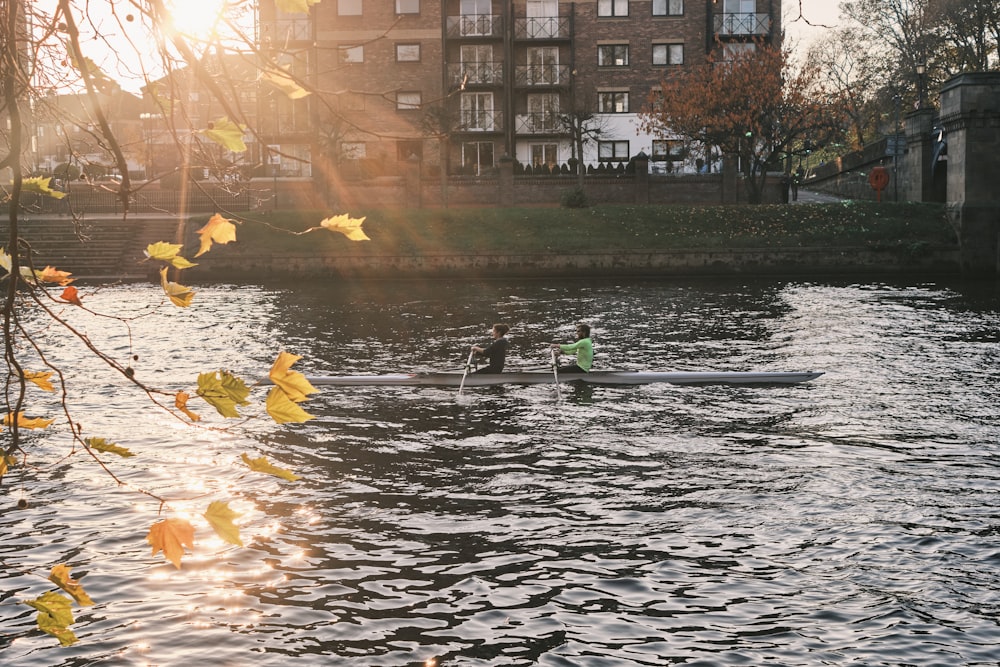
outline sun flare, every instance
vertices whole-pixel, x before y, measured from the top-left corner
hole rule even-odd
[[[206,39],[212,36],[215,32],[226,8],[227,0],[165,0],[164,4],[169,14],[169,25],[170,29],[184,35],[198,39]]]

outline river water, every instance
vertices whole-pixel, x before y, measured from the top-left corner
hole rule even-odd
[[[326,387],[303,406],[317,418],[305,424],[276,426],[260,419],[226,425],[202,404],[191,403],[206,419],[199,428],[145,407],[147,399],[89,360],[81,345],[50,329],[41,332],[50,359],[66,371],[74,413],[87,436],[105,437],[137,455],[109,461],[124,490],[78,450],[72,457],[64,428],[28,434],[32,457],[0,487],[0,663],[14,665],[289,665],[404,666],[901,665],[997,665],[1000,624],[1000,293],[993,284],[731,281],[692,281],[300,284],[202,287],[191,309],[161,308],[156,288],[123,285],[84,292],[92,309],[136,313],[126,325],[67,309],[74,326],[136,369],[137,378],[168,388],[191,387],[197,373],[226,367],[250,379],[264,374],[279,349],[304,356],[295,367],[310,375],[460,369],[471,344],[484,343],[494,320],[512,326],[509,366],[543,365],[548,340],[570,341],[577,320],[595,328],[596,367],[668,370],[821,370],[826,374],[807,385],[755,387],[601,386],[514,386],[471,388]],[[35,611],[20,602],[49,590],[48,568],[68,563],[97,604],[75,610],[78,645],[66,648],[34,629]],[[198,540],[179,570],[152,553],[143,538],[160,508],[136,486],[171,500],[165,516],[193,516]],[[211,500],[226,500],[239,512],[243,549],[221,543],[198,516]],[[239,460],[243,452],[292,470],[303,478],[294,483],[248,471]],[[33,413],[59,413],[33,392]]]

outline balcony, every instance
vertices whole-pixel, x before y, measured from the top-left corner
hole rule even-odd
[[[548,111],[550,112],[536,112],[524,114],[518,114],[516,117],[516,125],[515,130],[517,134],[524,135],[551,135],[564,133],[564,128],[561,122],[559,113]]]
[[[503,62],[469,62],[467,63],[449,64],[447,68],[449,84],[454,87],[470,87],[503,85]]]
[[[475,110],[465,109],[459,112],[458,124],[456,128],[457,132],[468,132],[472,133],[485,132],[500,132],[503,128],[503,117],[502,112],[498,111]]]
[[[558,16],[554,17],[540,17],[516,18],[514,28],[514,40],[562,40],[571,38],[571,22],[569,16]]]
[[[570,69],[568,65],[544,64],[540,65],[518,65],[515,69],[515,87],[545,87],[568,86],[570,79]]]
[[[725,13],[713,15],[714,32],[717,36],[724,37],[728,36],[739,37],[765,37],[771,35],[771,16],[767,13]]]
[[[500,38],[503,34],[503,17],[499,15],[479,14],[467,14],[456,16],[448,16],[446,23],[446,35],[448,39],[465,38]]]

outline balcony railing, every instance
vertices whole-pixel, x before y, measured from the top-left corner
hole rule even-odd
[[[564,129],[560,119],[560,115],[556,112],[533,112],[525,114],[518,114],[516,118],[516,124],[515,131],[519,134],[544,134],[548,135],[562,133]]]
[[[448,64],[448,78],[451,85],[456,86],[498,85],[503,83],[503,62],[469,62]]]
[[[499,15],[479,14],[467,14],[447,17],[447,38],[472,37],[485,37],[498,38],[502,36],[503,30],[503,17]]]
[[[771,31],[771,15],[766,13],[726,13],[714,15],[713,19],[715,35],[727,36],[769,36]]]
[[[503,117],[500,111],[461,110],[459,114],[458,125],[457,130],[461,132],[494,132],[503,130]]]
[[[570,78],[570,70],[569,65],[547,64],[539,65],[518,65],[515,69],[515,85],[522,87],[538,87],[568,85]]]
[[[515,39],[524,40],[567,39],[571,37],[571,25],[569,16],[557,16],[553,17],[539,17],[515,18],[514,35]]]

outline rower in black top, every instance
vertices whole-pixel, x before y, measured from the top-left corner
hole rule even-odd
[[[509,325],[498,323],[493,325],[491,333],[493,340],[487,347],[473,346],[470,349],[479,356],[484,357],[488,360],[488,365],[485,367],[476,371],[477,374],[492,374],[501,373],[504,367],[506,354],[509,343],[508,339],[505,337],[509,330]]]

